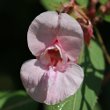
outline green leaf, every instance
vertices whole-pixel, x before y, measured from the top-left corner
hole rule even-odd
[[[37,108],[37,103],[30,98],[29,98],[25,92],[21,91],[16,91],[18,92],[0,92],[0,109],[3,110],[37,110],[38,106]]]
[[[74,109],[75,102],[77,102],[75,101],[76,99],[75,97],[70,97],[64,101],[59,104],[56,104],[56,105],[45,106],[45,110],[73,110]],[[69,107],[71,107],[69,108]],[[74,103],[73,103],[74,102]],[[69,109],[68,109],[69,108]],[[71,109],[70,109],[71,108]]]
[[[101,70],[104,70],[105,66],[104,60],[103,53],[101,49],[97,43],[93,40],[90,42],[89,48],[88,46],[89,53],[91,64],[92,64],[94,68]]]
[[[100,0],[98,1],[102,4],[105,4],[109,1],[107,0]]]
[[[46,9],[49,10],[55,10],[59,9],[60,5],[61,7],[63,3],[69,2],[69,0],[41,0],[41,2]]]
[[[58,7],[61,7],[63,3],[66,3],[70,1],[71,0],[51,0],[53,1],[49,0],[41,0],[41,2],[46,9],[49,10],[56,10],[60,8]],[[76,0],[77,3],[83,7],[87,7],[89,3],[89,0]]]
[[[64,101],[60,103],[55,105],[47,106],[45,104],[45,110],[93,110],[95,105],[96,105],[97,101],[98,95],[100,91],[101,84],[103,76],[104,64],[103,54],[101,48],[94,40],[91,40],[90,46],[89,47],[85,46],[85,47],[81,53],[80,59],[79,61],[84,70],[85,76],[82,86],[80,88],[76,93],[76,94],[70,97]],[[98,62],[97,59],[97,58],[101,60],[103,60]],[[95,53],[97,50],[97,55],[95,55]],[[92,61],[92,60],[96,60],[96,61]],[[82,58],[82,62],[81,60]]]
[[[89,0],[76,0],[77,3],[83,7],[87,7],[89,3]]]
[[[103,19],[108,22],[110,22],[110,14],[105,14],[107,15],[104,15]]]

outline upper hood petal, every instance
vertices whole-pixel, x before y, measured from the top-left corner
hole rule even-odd
[[[65,53],[67,54],[71,61],[73,61],[77,60],[78,57],[83,46],[84,37],[83,36],[83,32],[79,23],[72,17],[65,13],[61,13],[60,15],[59,22],[60,23],[59,26],[60,27],[59,30],[58,39],[61,44],[63,49],[64,49]]]
[[[29,28],[27,36],[28,44],[28,46],[33,55],[35,55],[35,56],[40,54],[40,52],[41,52],[47,47],[52,44],[52,43],[56,37],[57,32],[58,20],[58,16],[57,12],[51,11],[46,11],[48,12],[44,12],[42,13],[34,19]]]
[[[57,39],[64,50],[65,52],[69,57],[72,61],[76,60],[79,55],[80,52],[83,44],[83,32],[78,22],[73,18],[67,14],[66,13],[62,13],[58,14],[57,12],[49,11],[48,11],[41,14],[34,19],[29,28],[28,33],[27,39],[28,41],[28,46],[31,52],[36,56],[42,54],[40,53],[49,46]]]

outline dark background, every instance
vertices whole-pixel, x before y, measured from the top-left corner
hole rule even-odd
[[[39,2],[39,0],[0,0],[0,89],[21,89],[22,87],[21,81],[20,78],[20,73],[19,73],[22,63],[28,59],[34,58],[31,53],[28,49],[27,44],[27,34],[28,28],[32,20],[39,14],[44,11],[43,7]]]
[[[27,31],[30,24],[33,19],[39,14],[44,11],[46,11],[42,5],[40,4],[40,0],[0,0],[0,90],[18,90],[23,89],[23,87],[20,78],[20,68],[23,62],[29,59],[35,58],[33,57],[27,46]],[[102,84],[102,88],[99,101],[103,109],[104,110],[110,110],[110,85],[110,79],[108,82],[103,85]],[[105,44],[109,53],[110,53],[110,23],[104,22],[101,23],[97,25],[101,33]],[[105,74],[110,74],[110,65],[106,63],[107,67],[106,71],[105,69]]]

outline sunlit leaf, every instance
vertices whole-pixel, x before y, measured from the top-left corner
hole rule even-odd
[[[76,0],[77,3],[83,7],[87,7],[89,3],[89,0]]]
[[[109,1],[107,0],[100,0],[98,1],[102,4],[105,4]]]
[[[70,1],[71,0],[51,0],[53,1],[49,0],[41,0],[41,2],[46,9],[49,10],[56,10],[60,8],[58,7],[61,7],[63,3],[66,3]],[[76,0],[77,3],[83,7],[87,7],[89,3],[89,0]]]
[[[37,110],[37,103],[30,98],[28,97],[26,93],[22,91],[17,91],[19,92],[0,92],[0,109],[3,110]]]
[[[101,49],[98,44],[94,41],[92,40],[88,48],[89,52],[90,60],[91,60],[91,64],[92,64],[94,68],[101,70],[103,70],[105,68],[104,61],[103,53]]]
[[[41,2],[46,9],[49,10],[55,10],[59,9],[60,5],[61,7],[63,3],[66,3],[70,0],[41,0]]]
[[[108,22],[110,22],[110,14],[106,14],[108,15],[104,15],[103,19]]]

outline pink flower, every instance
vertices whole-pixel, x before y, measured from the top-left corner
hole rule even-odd
[[[26,89],[28,94],[35,100],[42,103],[50,104],[54,104],[58,103],[62,101],[66,98],[74,94],[80,86],[83,80],[83,71],[80,66],[79,67],[76,63],[82,47],[83,45],[83,33],[81,28],[77,21],[65,13],[61,13],[59,14],[56,12],[48,11],[43,13],[36,17],[30,26],[28,32],[28,37],[27,37],[29,49],[36,58],[28,61],[23,64],[21,68],[21,77],[23,84]]]

